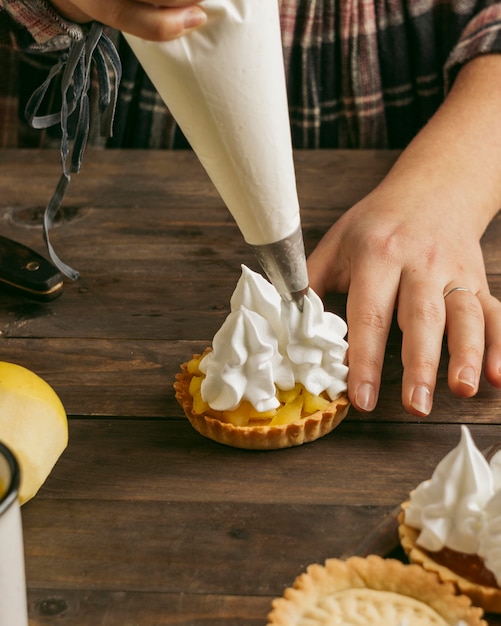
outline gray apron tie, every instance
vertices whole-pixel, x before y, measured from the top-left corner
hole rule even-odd
[[[44,212],[43,235],[52,262],[62,273],[75,281],[79,276],[79,272],[70,267],[59,258],[50,242],[49,231],[64,199],[72,174],[80,171],[89,133],[90,119],[88,91],[90,87],[92,64],[96,66],[99,90],[99,110],[102,136],[111,137],[121,75],[121,64],[119,55],[113,43],[105,33],[103,25],[95,21],[90,28],[86,36],[79,40],[75,40],[52,68],[43,84],[32,94],[26,106],[25,113],[28,122],[34,129],[43,129],[59,124],[61,128],[61,151],[62,175]],[[61,73],[61,110],[47,115],[37,115],[54,77]],[[73,140],[73,147],[70,155],[70,140],[68,132],[68,117],[77,110],[77,122]]]

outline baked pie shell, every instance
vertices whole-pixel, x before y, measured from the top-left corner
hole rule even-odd
[[[408,501],[402,504],[402,510],[399,516],[399,536],[402,547],[410,561],[421,566],[428,571],[435,572],[442,581],[451,583],[456,587],[459,592],[469,596],[475,605],[483,608],[486,612],[497,613],[501,613],[501,589],[478,584],[470,581],[454,572],[450,569],[435,561],[430,554],[417,545],[417,541],[420,531],[406,524],[405,523],[405,510],[409,505]]]
[[[189,392],[189,385],[192,375],[188,370],[188,363],[183,363],[174,383],[175,395],[185,414],[192,425],[200,434],[219,443],[238,448],[258,450],[273,450],[297,446],[314,441],[326,435],[336,428],[347,414],[350,405],[348,398],[344,395],[333,401],[324,409],[291,423],[282,425],[250,426],[237,426],[207,415],[193,413],[193,398]],[[200,358],[196,353],[193,358]]]
[[[471,599],[464,595],[458,595],[454,586],[450,583],[442,583],[435,573],[428,572],[418,565],[406,564],[391,558],[386,559],[372,554],[366,558],[352,557],[346,560],[328,559],[324,565],[316,564],[308,566],[306,572],[297,577],[292,587],[286,589],[282,597],[272,601],[272,610],[268,616],[268,626],[297,626],[314,623],[313,617],[318,607],[328,604],[329,596],[350,590],[357,590],[358,601],[365,601],[364,592],[366,590],[367,604],[373,604],[376,598],[380,603],[380,611],[383,617],[388,609],[385,605],[393,600],[398,600],[398,605],[411,611],[417,608],[423,611],[430,609],[440,616],[445,623],[455,626],[462,620],[463,626],[488,626],[482,618],[483,610],[472,605]],[[344,624],[342,615],[337,622],[319,618],[318,624]],[[397,623],[412,623],[405,614],[401,619],[396,614]],[[377,595],[370,590],[389,592],[391,594]],[[349,620],[348,614],[345,618],[348,623],[356,623]],[[367,617],[371,610],[367,605]]]

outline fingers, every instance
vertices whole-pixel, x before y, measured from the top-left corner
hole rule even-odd
[[[485,343],[485,327],[484,314],[480,300],[473,292],[463,288],[447,291],[444,299],[447,319],[447,342],[449,354],[448,380],[451,391],[462,397],[470,397],[476,394],[479,384],[482,368]]]
[[[431,412],[444,335],[446,331],[449,356],[448,384],[451,391],[461,397],[471,397],[477,393],[482,370],[485,350],[485,374],[491,384],[501,389],[501,303],[485,289],[478,292],[478,297],[470,290],[463,288],[451,291],[444,300],[442,288],[436,288],[427,280],[412,279],[404,274],[399,283],[398,306],[398,322],[402,332],[402,402],[405,410],[417,416],[426,416]],[[391,320],[392,303],[396,300],[394,292],[379,288],[371,293],[370,284],[395,284],[394,278],[386,275],[384,280],[374,280],[374,276],[365,287],[353,276],[348,299],[347,313],[349,332],[349,393],[352,403],[358,410],[371,411],[376,405],[388,331]]]
[[[157,2],[153,4],[148,2],[131,0],[123,0],[116,3],[117,9],[112,18],[114,22],[109,24],[113,27],[141,38],[153,41],[167,41],[177,38],[198,27],[206,22],[207,17],[204,11],[192,2],[187,6],[180,6],[187,3],[177,2],[175,7],[171,1],[162,4]],[[109,12],[110,5],[106,8]]]
[[[495,387],[501,388],[501,302],[493,296],[492,296],[487,289],[478,292],[477,296],[482,306],[485,323],[485,360],[484,367],[485,375],[489,383]]]
[[[322,297],[327,291],[348,292],[347,307],[349,372],[348,377],[348,395],[353,406],[359,411],[372,411],[377,403],[387,338],[393,315],[400,277],[400,267],[393,262],[392,255],[385,244],[384,239],[376,236],[369,243],[362,241],[363,245],[359,246],[359,238],[349,236],[351,225],[359,222],[345,213],[329,230],[308,258],[308,270],[311,287]],[[377,253],[370,253],[373,246]]]
[[[155,5],[143,2],[131,1],[123,3],[124,7],[116,16],[115,24],[110,24],[118,29],[144,39],[155,41],[166,41],[178,38],[199,27],[207,22],[207,15],[202,9],[191,2],[189,6],[181,6],[177,7],[165,6],[155,1]]]
[[[340,249],[341,245],[341,238],[338,232],[337,224],[334,224],[325,235],[309,256],[307,260],[309,283],[311,288],[323,299],[327,291],[331,291],[342,290],[343,286],[347,287],[349,280],[347,276],[349,271]]]
[[[361,265],[353,275],[347,301],[348,342],[349,346],[348,355],[349,364],[348,393],[351,401],[355,408],[361,411],[371,411],[375,408],[379,393],[381,373],[384,359],[387,338],[392,319],[399,278],[398,274],[392,277],[388,275],[388,269],[383,265],[368,267]]]
[[[52,3],[65,17],[80,22],[95,20],[114,28],[141,38],[153,41],[168,41],[179,37],[204,24],[207,20],[207,16],[196,0],[108,0],[104,2],[100,0],[57,0]]]
[[[171,8],[176,7],[185,7],[192,6],[202,1],[200,0],[135,0],[142,3],[149,4],[158,7],[167,7]]]
[[[372,411],[377,402],[388,334],[398,296],[398,322],[402,332],[402,402],[406,411],[421,417],[431,412],[445,333],[449,353],[448,384],[451,391],[462,398],[477,394],[483,366],[488,383],[501,389],[501,302],[489,294],[480,249],[466,272],[460,267],[457,280],[446,279],[438,264],[418,271],[415,263],[398,262],[402,249],[393,250],[366,238],[364,246],[359,248],[332,228],[308,259],[311,286],[322,295],[327,291],[348,291],[347,307],[349,376],[348,393],[353,406],[359,411]]]
[[[398,307],[398,322],[402,332],[402,362],[403,368],[402,391],[402,402],[406,410],[417,416],[426,416],[431,412],[439,364],[446,317],[442,293],[441,289],[437,289],[429,280],[413,278],[403,275],[400,288]]]

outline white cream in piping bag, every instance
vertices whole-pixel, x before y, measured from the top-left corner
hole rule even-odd
[[[405,523],[421,531],[417,541],[418,545],[430,551],[438,551],[445,547],[468,554],[477,554],[483,558],[487,566],[493,573],[501,586],[501,451],[494,455],[489,464],[475,445],[467,427],[463,425],[461,429],[461,439],[459,445],[446,455],[436,468],[431,478],[418,486],[411,494],[409,507],[405,510]]]
[[[205,25],[174,41],[159,43],[148,42],[129,35],[125,35],[134,52],[176,120],[237,223],[247,243],[253,246],[267,246],[291,236],[301,228],[293,158],[277,0],[205,0],[199,4],[207,12],[208,20]],[[301,236],[298,245],[294,245],[293,254],[287,250],[287,263],[292,263],[293,280],[303,289],[307,287],[307,277]]]
[[[237,407],[242,400],[248,400],[260,413],[278,407],[275,385],[282,389],[292,389],[296,383],[302,383],[307,390],[316,395],[325,391],[332,400],[345,392],[348,368],[345,362],[347,344],[344,339],[347,329],[345,322],[335,314],[325,311],[321,299],[310,289],[304,299],[303,312],[283,300],[273,286],[265,278],[242,265],[242,274],[230,302],[231,311],[213,340],[212,350],[201,360],[200,369],[205,375],[201,388],[202,398],[215,410],[231,410]]]

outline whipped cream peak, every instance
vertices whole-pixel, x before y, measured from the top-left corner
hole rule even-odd
[[[242,306],[238,310],[231,312],[220,330],[215,336],[213,342],[213,350],[200,362],[200,370],[206,374],[202,386],[202,397],[215,410],[234,410],[242,400],[249,400],[258,411],[262,412],[276,408],[279,404],[276,396],[275,379],[290,389],[295,384],[290,369],[283,365],[283,357],[279,354],[277,340],[270,325],[264,317]]]
[[[501,586],[501,490],[498,490],[490,499],[484,509],[484,522],[479,539],[479,554],[484,560],[485,565],[494,575],[499,586]]]
[[[495,491],[501,490],[501,450],[494,454],[490,461],[490,465],[493,477]]]
[[[266,280],[259,274],[251,270],[246,266],[242,264],[241,269],[242,274],[230,299],[230,307],[231,311],[235,311],[242,307],[259,312],[271,325],[276,336],[278,336],[281,326],[281,307],[282,299],[273,285]]]
[[[347,344],[344,339],[347,329],[345,322],[333,313],[325,312],[321,299],[310,289],[304,300],[303,313],[292,303],[285,302],[273,286],[263,276],[242,265],[242,273],[230,301],[231,311],[213,340],[212,350],[201,360],[200,369],[205,375],[201,388],[202,398],[215,410],[233,410],[243,400],[247,400],[260,412],[277,408],[276,387],[285,390],[293,388],[296,383],[302,383],[307,390],[316,395],[326,391],[329,397],[333,400],[346,391],[348,367],[345,363]]]
[[[294,304],[283,302],[282,307],[282,314],[283,324],[280,342],[290,361],[296,381],[302,383],[306,389],[317,396],[325,390],[331,398],[335,398],[346,389],[346,378],[347,370],[344,360],[348,345],[343,338],[347,332],[346,323],[338,316],[324,311],[323,303],[317,294],[311,288],[304,300],[302,313]]]
[[[483,524],[483,509],[494,493],[494,483],[491,469],[485,458],[475,445],[467,427],[463,425],[461,429],[461,439],[459,445],[446,455],[436,468],[430,480],[425,481],[419,485],[411,495],[410,502],[405,514],[406,523],[421,531],[417,541],[418,545],[431,551],[437,551],[445,547],[468,554],[478,553],[479,545],[479,533]]]

